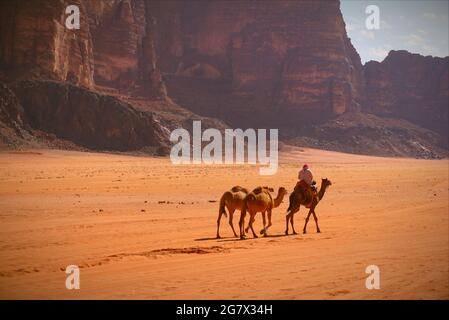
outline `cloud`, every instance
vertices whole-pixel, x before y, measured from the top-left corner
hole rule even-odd
[[[361,25],[361,23],[359,19],[352,17],[351,17],[347,19],[346,24],[346,30],[348,33],[354,31],[359,30]]]
[[[373,40],[375,39],[375,33],[372,31],[370,31],[365,29],[361,29],[360,32],[360,34],[364,37],[368,39]]]
[[[381,20],[380,23],[380,29],[388,30],[393,28],[391,24],[390,24],[386,21],[385,20]]]
[[[447,23],[448,21],[448,15],[446,14],[440,14],[428,12],[424,12],[423,14],[422,12],[422,17],[425,19],[440,23]]]
[[[421,48],[423,54],[425,55],[440,56],[444,56],[444,53],[440,50],[435,47],[428,45],[423,45]]]
[[[424,36],[428,34],[428,32],[422,29],[418,29],[417,32],[422,35],[424,35]]]
[[[412,46],[420,46],[424,45],[425,41],[425,39],[421,36],[417,34],[410,34],[402,37],[405,43],[406,44]]]
[[[437,15],[433,13],[426,12],[422,14],[423,17],[430,20],[434,20],[437,19]]]
[[[355,30],[355,26],[349,23],[346,23],[346,31],[349,32],[353,31]]]
[[[374,60],[381,61],[387,56],[390,50],[385,47],[373,47],[368,50],[368,54],[370,58],[370,59]]]
[[[441,56],[445,56],[444,50],[441,49],[429,44],[427,40],[418,34],[410,34],[403,37],[401,38],[404,40],[404,44],[408,46],[412,47],[418,52],[424,55]],[[421,34],[422,32],[417,31]]]

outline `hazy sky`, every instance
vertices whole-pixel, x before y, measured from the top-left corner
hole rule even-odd
[[[430,1],[418,0],[376,0],[372,1],[360,0],[341,0],[341,8],[346,25],[347,32],[354,46],[360,55],[363,63],[370,60],[382,61],[390,50],[397,50],[404,49],[413,53],[443,57],[449,55],[448,41],[449,25],[448,19],[449,13],[449,0]],[[380,30],[368,30],[365,25],[365,20],[370,15],[364,12],[368,5],[375,5],[379,7],[380,21]]]

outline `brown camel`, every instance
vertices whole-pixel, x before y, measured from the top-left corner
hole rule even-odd
[[[313,199],[308,198],[302,189],[297,188],[290,194],[289,201],[289,206],[286,215],[286,227],[285,234],[288,235],[289,221],[290,221],[292,228],[293,234],[297,234],[294,228],[293,218],[294,214],[299,211],[301,204],[310,208],[310,209],[305,221],[303,232],[305,235],[308,221],[312,213],[316,224],[317,233],[321,233],[318,224],[318,219],[315,212],[315,209],[318,204],[323,198],[327,188],[332,185],[331,181],[326,178],[322,180],[320,189],[316,195],[311,198]]]
[[[233,224],[233,217],[235,210],[242,211],[243,204],[245,198],[249,192],[247,189],[240,186],[234,186],[230,191],[226,191],[222,196],[220,200],[219,211],[217,222],[217,233],[216,237],[220,238],[219,232],[221,216],[223,215],[227,218],[227,215],[225,207],[229,210],[229,224],[231,227],[235,237],[237,237]]]
[[[250,217],[249,223],[246,229],[246,233],[250,228],[252,232],[255,239],[257,236],[254,231],[253,225],[257,212],[261,212],[263,219],[263,228],[260,233],[266,236],[268,228],[272,225],[271,219],[272,209],[277,207],[281,204],[284,197],[288,192],[284,187],[280,187],[277,195],[274,200],[270,192],[275,191],[271,188],[265,187],[258,187],[246,196],[241,214],[239,225],[240,229],[240,238],[245,239],[244,220],[247,212],[249,213]],[[266,226],[266,213],[268,213],[268,226]]]

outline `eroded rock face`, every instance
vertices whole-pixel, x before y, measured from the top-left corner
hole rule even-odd
[[[12,127],[16,128],[20,127],[24,127],[25,123],[23,119],[24,119],[24,111],[18,100],[14,94],[7,85],[0,81],[0,121]]]
[[[44,78],[65,81],[89,87],[93,85],[93,61],[92,44],[84,6],[81,0],[65,0],[57,1],[35,0],[27,0],[19,1],[8,0],[0,2],[0,64],[6,75],[13,79],[24,78]],[[79,5],[81,16],[81,28],[77,30],[70,30],[65,27],[66,14],[64,9],[71,4]]]
[[[150,2],[149,6],[156,19],[156,45],[160,58],[160,66],[167,78],[169,93],[180,103],[199,113],[224,118],[234,124],[277,123],[287,125],[297,125],[303,119],[321,120],[349,111],[360,110],[363,101],[364,85],[360,59],[347,37],[338,1],[233,1],[231,6],[227,1],[186,1]]]
[[[52,79],[61,83],[40,81],[22,82],[14,87],[33,127],[90,148],[105,150],[135,150],[147,145],[158,145],[160,127],[150,115],[142,115],[119,100],[94,93],[88,90],[107,92],[129,101],[145,100],[146,110],[162,110],[174,101],[180,108],[176,122],[165,111],[165,125],[179,127],[179,118],[185,116],[186,108],[198,114],[223,120],[233,127],[281,128],[280,137],[288,139],[314,132],[317,139],[326,140],[319,130],[336,119],[341,122],[349,121],[348,114],[371,113],[387,118],[402,118],[440,133],[447,148],[448,134],[448,59],[424,57],[401,51],[392,53],[381,63],[371,62],[362,67],[359,57],[347,36],[338,1],[281,0],[277,1],[240,1],[76,0],[2,0],[0,4],[0,78],[8,82],[26,79]],[[65,26],[65,8],[70,4],[78,5],[81,12],[81,30],[68,30]],[[2,104],[2,127],[15,131]],[[396,140],[382,133],[388,143],[415,139],[413,134],[402,135],[404,139]],[[369,133],[379,121],[375,120],[363,129]],[[358,116],[349,120],[353,124],[366,118]],[[11,97],[7,90],[1,89],[1,96]],[[346,131],[333,130],[343,137],[348,136]],[[402,122],[392,122],[391,126],[403,126]],[[90,90],[77,88],[66,83],[86,87]],[[184,122],[191,123],[191,112]],[[404,148],[403,155],[413,148]]]
[[[7,146],[15,146],[24,142],[23,140],[29,135],[28,130],[30,129],[26,121],[24,111],[17,98],[7,85],[0,81],[0,147],[4,145]]]
[[[47,81],[23,81],[16,84],[12,88],[24,109],[27,118],[32,128],[54,134],[59,138],[68,140],[85,147],[97,150],[108,150],[129,151],[152,148],[159,152],[165,151],[164,147],[168,138],[167,134],[151,113],[138,111],[129,104],[111,96],[101,95],[83,88],[57,82]]]
[[[155,52],[152,31],[154,21],[144,0],[121,0],[101,1],[79,0],[72,1],[26,0],[22,1],[6,0],[0,2],[0,65],[10,79],[42,78],[69,82],[74,84],[92,87],[96,84],[117,89],[123,94],[144,96],[157,99],[166,99],[166,90],[157,63],[157,56]],[[65,25],[67,5],[77,5],[80,10],[80,30],[69,30]]]
[[[449,58],[425,57],[418,54],[412,54],[406,51],[391,51],[382,63],[371,61],[364,66],[367,94],[366,111],[382,116],[402,118],[440,133],[444,139],[447,146],[449,120],[448,115],[449,87]]]
[[[93,1],[83,0],[88,12],[93,44],[95,70],[94,77],[96,83],[102,85],[119,89],[123,93],[140,95],[158,99],[166,97],[166,90],[159,70],[157,66],[157,57],[155,51],[152,32],[154,20],[144,0],[129,0]]]

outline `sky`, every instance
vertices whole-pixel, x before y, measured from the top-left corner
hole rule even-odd
[[[449,36],[449,0],[435,0],[431,1],[419,0],[376,0],[372,1],[362,0],[341,0],[341,10],[345,21],[347,33],[360,56],[363,63],[371,60],[382,61],[387,55],[390,50],[406,50],[413,53],[442,57],[449,56],[448,40]],[[369,5],[376,5],[379,9],[379,29],[367,29],[366,20],[372,15],[372,11],[368,13],[364,12]]]

